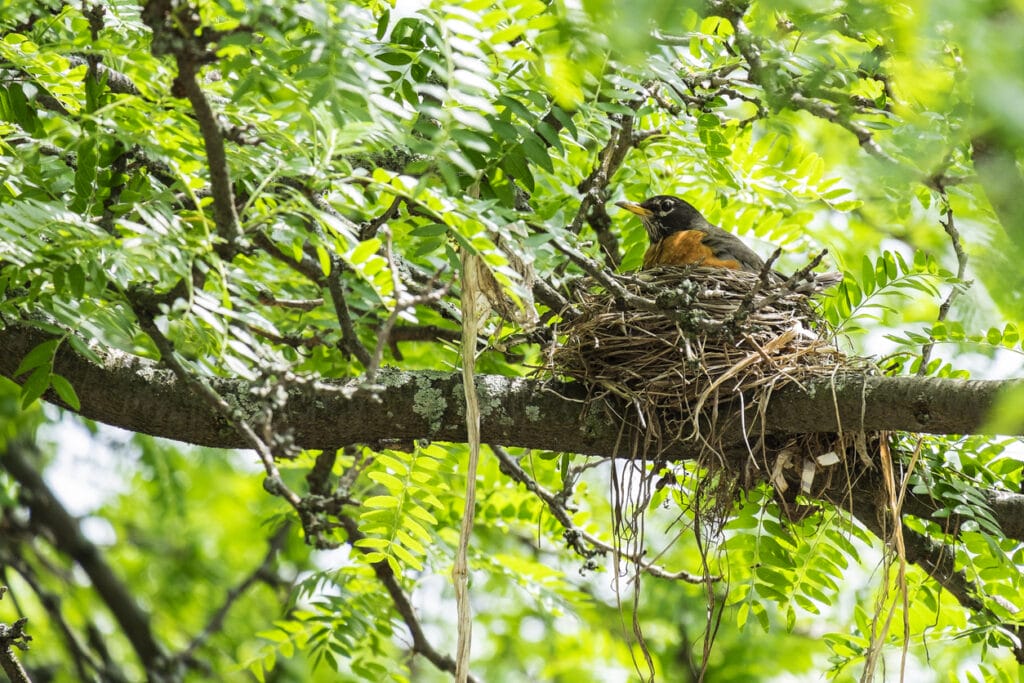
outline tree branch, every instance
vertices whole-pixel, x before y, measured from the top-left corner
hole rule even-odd
[[[332,259],[331,272],[325,277],[318,263],[313,256],[303,252],[301,260],[297,261],[283,250],[268,236],[261,232],[256,232],[253,238],[254,244],[270,256],[293,269],[321,288],[325,288],[329,291],[341,333],[341,343],[344,351],[354,356],[365,368],[371,363],[371,354],[360,341],[356,332],[351,312],[348,306],[346,295],[346,286],[342,277],[343,262],[337,258]]]
[[[187,664],[193,665],[195,652],[207,642],[211,636],[222,629],[227,615],[237,600],[255,584],[262,581],[269,584],[280,583],[280,579],[272,572],[272,567],[277,555],[284,546],[292,529],[292,523],[285,523],[280,525],[271,537],[264,558],[256,568],[240,582],[228,591],[223,602],[210,618],[206,626],[177,657]]]
[[[398,578],[387,561],[381,560],[370,565],[378,579],[387,591],[399,615],[409,630],[412,641],[412,651],[423,656],[440,670],[454,674],[456,669],[454,659],[437,651],[430,642],[422,628],[409,599],[399,582]],[[348,543],[355,549],[364,553],[369,551],[355,544],[365,537],[354,519],[346,515],[339,515],[338,519],[348,535]],[[468,680],[476,682],[476,678],[469,674]]]
[[[944,206],[945,220],[940,219],[940,223],[950,239],[957,259],[957,279],[963,281],[966,274],[967,262],[968,257],[963,245],[959,232],[955,224],[953,208],[950,204],[945,188],[940,184],[938,189]],[[954,302],[963,290],[961,285],[955,284],[940,305],[936,319],[938,323],[946,320]],[[934,338],[930,338],[922,349],[918,375],[925,375],[928,371],[928,367],[935,344]],[[941,179],[937,177],[936,182],[941,184]]]
[[[201,27],[199,13],[187,4],[180,5],[166,0],[148,0],[141,16],[153,32],[151,50],[155,56],[170,54],[175,58],[179,70],[172,91],[172,95],[186,97],[191,105],[204,141],[210,177],[215,223],[218,235],[227,243],[229,252],[236,248],[236,243],[242,234],[234,201],[234,192],[230,175],[222,127],[199,83],[198,70],[212,59],[212,53],[206,49],[205,31]]]
[[[113,668],[113,663],[104,657],[102,664],[88,652],[85,646],[81,643],[62,612],[62,597],[43,586],[33,567],[26,559],[27,549],[19,544],[13,544],[0,555],[0,566],[14,570],[34,593],[57,631],[61,632],[68,654],[73,662],[79,679],[84,680],[98,677],[102,680],[113,682],[127,681],[121,671]],[[91,670],[97,673],[92,676],[87,672]]]
[[[917,432],[963,434],[981,431],[1002,392],[1023,386],[1024,381],[951,380],[934,378],[846,375],[777,388],[764,414],[764,434],[779,435],[838,431],[837,416],[841,416],[843,430],[901,430]],[[362,388],[361,380],[289,384],[289,397],[275,413],[275,424],[292,431],[295,445],[306,448],[336,449],[338,445],[423,438],[457,442],[465,442],[464,399],[460,376],[450,372],[405,372],[383,369],[378,378],[380,386],[373,393]],[[193,388],[156,363],[116,351],[98,351],[103,364],[97,365],[79,356],[65,343],[56,354],[54,371],[71,380],[79,396],[83,416],[134,431],[203,445],[227,448],[248,448],[252,444],[237,433],[221,412],[196,399]],[[483,441],[496,444],[613,457],[630,457],[627,445],[635,434],[588,399],[587,388],[579,384],[479,374],[475,380],[481,403]],[[992,490],[983,493],[1006,537],[1024,541],[1024,495]],[[31,328],[15,327],[0,331],[0,375],[11,376],[22,356],[49,336]],[[240,419],[252,419],[261,408],[253,402],[249,382],[212,377],[206,381]],[[741,425],[758,425],[758,415],[723,415],[719,417],[721,443],[746,457],[748,453]],[[903,511],[927,519],[942,509],[941,503],[922,496],[909,496]],[[675,442],[663,457],[680,461],[700,456],[701,446],[696,440]],[[862,476],[851,495],[861,494],[870,499],[878,484]],[[951,523],[954,534],[959,521],[940,519],[939,524]],[[52,393],[47,400],[61,403]]]
[[[775,391],[765,414],[765,430],[774,434],[837,432],[837,414],[845,430],[897,430],[942,434],[979,433],[1002,392],[1023,386],[1023,380],[958,380],[935,378],[868,376],[853,374],[804,382],[804,388],[791,384]],[[405,372],[384,368],[380,374],[381,391],[372,393],[359,391],[359,379],[290,386],[288,403],[274,417],[294,430],[296,446],[322,448],[376,440],[424,438],[457,442],[465,440],[459,375],[434,371]],[[193,389],[154,362],[115,350],[95,349],[102,363],[94,364],[63,343],[56,354],[54,371],[70,380],[78,393],[83,416],[133,431],[219,448],[248,448],[253,445],[237,433],[220,413],[196,399]],[[604,456],[620,456],[616,449],[621,427],[601,414],[600,407],[586,405],[587,388],[577,383],[480,374],[477,379],[483,409],[483,440],[493,443]],[[52,336],[33,328],[14,326],[0,330],[0,375],[11,377],[22,357]],[[209,378],[208,384],[243,417],[254,409],[249,382],[224,378]],[[670,456],[685,459],[700,450],[697,443],[679,442]],[[744,442],[738,426],[724,426],[723,442]],[[48,393],[47,399],[60,405],[58,397]]]
[[[20,618],[11,626],[0,622],[0,665],[11,683],[31,683],[29,676],[14,653],[13,648],[27,649],[31,637],[25,633],[24,628],[28,622],[27,618]]]
[[[57,549],[73,559],[89,577],[91,583],[117,621],[146,671],[158,674],[166,671],[168,661],[164,650],[151,631],[149,617],[136,602],[128,589],[106,562],[100,550],[83,535],[78,523],[49,489],[32,463],[26,446],[11,441],[0,458],[5,469],[22,487],[21,497],[31,512],[33,521],[46,529],[52,536]]]
[[[491,449],[499,461],[499,468],[502,473],[521,484],[543,502],[557,521],[563,526],[566,542],[576,553],[589,561],[596,554],[613,554],[617,552],[613,544],[602,540],[577,526],[572,520],[572,515],[563,497],[548,490],[531,477],[511,454],[499,446],[492,445]],[[646,573],[658,578],[683,581],[693,584],[701,585],[708,581],[719,581],[720,577],[707,578],[684,571],[671,572],[652,562],[644,559],[643,555],[646,551],[642,549],[637,553],[630,553],[624,550],[619,551],[623,559],[638,566]]]

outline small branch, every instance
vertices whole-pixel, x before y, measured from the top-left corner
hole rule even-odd
[[[309,337],[305,337],[299,334],[285,335],[281,335],[255,325],[248,323],[242,323],[239,325],[253,334],[276,344],[287,346],[297,349],[311,349],[326,345],[325,340],[318,334]],[[235,325],[240,324],[236,322],[231,324]]]
[[[613,175],[623,163],[628,152],[635,143],[633,132],[634,119],[633,115],[612,114],[609,118],[612,124],[609,140],[598,155],[598,163],[589,175],[577,187],[581,197],[581,203],[568,230],[575,234],[579,233],[585,220],[591,225],[597,235],[607,266],[613,270],[617,268],[621,261],[618,239],[611,227],[612,222],[605,208],[607,197],[607,187]],[[634,110],[640,106],[644,98],[637,98],[630,105]]]
[[[439,653],[429,641],[416,615],[409,598],[402,588],[398,578],[385,559],[370,564],[377,578],[388,593],[399,616],[409,631],[412,641],[412,653],[421,655],[433,664],[438,669],[454,675],[456,670],[455,662],[450,656]],[[339,521],[347,533],[349,545],[365,555],[369,551],[356,543],[366,537],[359,529],[356,521],[347,515],[338,515]],[[470,674],[468,681],[478,680]]]
[[[267,476],[264,482],[264,488],[272,494],[280,496],[301,513],[301,498],[286,485],[274,461],[274,456],[269,445],[260,438],[249,423],[218,393],[203,379],[188,371],[178,358],[170,341],[160,330],[154,321],[153,314],[144,304],[140,304],[137,297],[131,303],[141,328],[150,338],[161,355],[161,360],[183,384],[187,386],[239,433],[246,442],[248,447],[254,449],[264,466]]]
[[[720,577],[705,578],[685,571],[671,572],[643,559],[643,551],[633,554],[617,551],[612,544],[603,541],[576,526],[573,522],[571,514],[563,502],[568,492],[557,494],[551,492],[537,482],[521,467],[516,459],[503,448],[492,444],[490,447],[499,460],[499,468],[502,473],[519,483],[545,503],[552,514],[565,530],[564,536],[568,545],[579,555],[589,561],[598,553],[617,553],[623,558],[641,568],[647,573],[658,578],[683,581],[694,584],[704,584],[707,580],[718,581]]]
[[[359,339],[354,324],[348,304],[346,288],[342,278],[342,273],[340,268],[332,266],[331,274],[327,277],[327,288],[331,295],[332,302],[342,335],[343,348],[355,357],[365,368],[373,361],[369,352]]]
[[[377,344],[373,354],[365,365],[365,382],[370,385],[374,383],[382,361],[385,349],[391,342],[391,333],[400,315],[405,311],[440,300],[448,292],[449,286],[436,287],[436,282],[444,270],[438,272],[432,280],[433,286],[429,286],[424,294],[414,295],[409,294],[399,276],[394,255],[390,230],[383,227],[382,231],[385,235],[385,255],[391,274],[395,301],[393,309],[377,331]]]
[[[393,344],[401,342],[432,341],[438,340],[447,341],[457,341],[460,337],[459,331],[434,325],[406,325],[396,326],[391,330],[390,339]]]
[[[262,561],[249,575],[228,591],[222,604],[210,618],[205,627],[177,657],[181,661],[194,666],[194,654],[199,648],[203,647],[210,637],[222,629],[228,613],[240,597],[254,585],[260,581],[273,585],[281,582],[271,569],[278,554],[284,546],[292,530],[291,523],[283,523],[269,539],[267,551]]]
[[[579,314],[576,307],[572,304],[543,278],[537,278],[534,283],[533,292],[535,299],[547,307],[551,313],[559,313],[565,311],[574,316]]]
[[[735,36],[734,45],[747,64],[750,81],[760,86],[772,98],[784,99],[793,108],[800,109],[838,125],[852,133],[862,148],[870,155],[886,163],[897,167],[901,166],[900,162],[883,150],[875,140],[869,129],[845,117],[834,105],[824,100],[810,97],[795,89],[788,91],[786,86],[780,85],[778,75],[772,64],[766,65],[762,57],[763,47],[758,39],[744,23],[743,17],[748,7],[747,3],[737,3],[730,0],[711,0],[708,5],[708,13],[725,18],[733,25]]]
[[[648,310],[661,310],[654,301],[634,294],[625,289],[620,282],[601,265],[593,261],[581,252],[570,246],[558,237],[554,237],[550,243],[565,255],[601,285],[610,291],[621,305]]]
[[[305,178],[281,177],[276,180],[282,185],[297,191],[313,208],[336,221],[350,234],[354,236],[359,235],[360,227],[350,220],[334,208],[324,197],[321,193],[309,187]]]
[[[330,489],[329,482],[337,459],[338,449],[334,448],[330,448],[322,450],[316,458],[313,466],[306,475],[306,481],[310,494],[316,496],[326,496],[330,494]]]
[[[141,92],[134,83],[131,78],[121,72],[115,70],[100,63],[95,65],[97,76],[105,80],[106,84],[110,91],[116,94],[123,94],[137,96],[142,96]],[[68,55],[67,59],[70,66],[73,67],[89,64],[89,60],[86,56],[78,55]]]
[[[214,208],[214,220],[218,234],[226,244],[227,255],[233,253],[242,234],[235,205],[234,192],[229,170],[222,127],[199,83],[198,74],[200,67],[214,59],[214,53],[206,48],[212,33],[203,29],[198,12],[188,4],[179,5],[171,0],[147,0],[142,12],[142,18],[152,31],[151,50],[154,56],[173,55],[179,71],[172,88],[172,95],[188,98],[204,140],[210,177]]]
[[[793,92],[790,97],[790,102],[795,108],[804,110],[818,117],[836,124],[854,134],[860,146],[870,155],[890,165],[897,167],[901,166],[899,161],[887,153],[878,145],[869,129],[842,115],[836,107],[822,100],[808,97],[798,92]]]
[[[433,325],[410,326],[396,326],[392,328],[388,340],[389,349],[393,357],[398,361],[403,361],[403,356],[397,343],[406,342],[443,341],[453,342],[459,340],[461,336],[458,331]]]
[[[32,639],[25,631],[28,619],[23,617],[18,619],[11,626],[0,622],[0,666],[6,674],[11,683],[31,683],[31,680],[15,654],[14,647],[24,651],[28,650],[28,644]],[[0,598],[6,592],[7,588],[4,586],[0,588]]]
[[[368,222],[359,229],[358,235],[360,240],[364,241],[376,235],[379,230],[397,215],[400,206],[403,200],[401,196],[395,196],[387,209],[379,216]]]
[[[51,621],[62,635],[69,655],[74,663],[77,675],[82,681],[92,678],[88,673],[89,669],[98,673],[101,678],[117,681],[127,680],[121,672],[108,668],[113,664],[105,658],[106,670],[95,660],[82,644],[61,611],[62,597],[44,587],[38,579],[33,568],[25,559],[26,549],[12,544],[9,552],[5,552],[0,559],[0,566],[9,567],[15,571],[34,593]]]
[[[267,306],[294,309],[308,312],[316,309],[324,303],[324,298],[304,299],[278,299],[270,292],[266,290],[262,290],[257,293],[257,299],[260,304]]]
[[[371,357],[370,353],[358,338],[348,305],[340,264],[332,263],[331,273],[325,278],[317,260],[305,253],[298,262],[291,255],[286,253],[270,238],[262,232],[258,232],[253,235],[253,241],[255,245],[273,258],[288,266],[322,288],[326,288],[330,293],[341,333],[343,349],[354,356],[365,367],[370,363]]]
[[[955,225],[953,209],[948,200],[945,189],[941,187],[940,191],[945,209],[945,219],[939,221],[950,239],[957,259],[957,279],[962,282],[965,278],[968,257],[963,247],[960,235]],[[953,304],[962,291],[958,283],[952,287],[947,296],[940,305],[936,321],[941,322],[946,320]],[[917,373],[920,377],[927,373],[927,366],[931,358],[935,345],[934,339],[930,339],[922,348],[920,365]]]
[[[5,469],[22,486],[22,499],[32,513],[32,520],[48,531],[57,550],[72,558],[88,576],[93,587],[116,620],[132,647],[144,669],[155,676],[166,670],[167,660],[164,651],[152,633],[149,617],[139,606],[125,585],[106,562],[101,551],[84,536],[78,523],[50,490],[30,460],[31,447],[11,442],[0,456]]]
[[[234,193],[230,175],[222,128],[199,83],[197,76],[198,65],[190,59],[180,54],[177,57],[179,72],[176,82],[189,100],[195,113],[204,141],[208,162],[214,206],[214,218],[218,233],[227,243],[232,250],[241,236],[241,231],[235,204]]]

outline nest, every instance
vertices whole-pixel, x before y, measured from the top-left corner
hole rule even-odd
[[[864,439],[830,434],[806,434],[781,438],[765,435],[758,421],[773,391],[785,385],[834,374],[857,366],[863,372],[865,362],[841,354],[834,345],[834,333],[812,307],[811,294],[834,281],[806,272],[783,283],[755,273],[699,267],[665,267],[626,276],[608,276],[602,287],[588,280],[573,292],[573,306],[563,314],[564,341],[549,353],[548,369],[587,384],[593,405],[599,401],[616,419],[631,423],[639,437],[633,451],[648,461],[670,457],[681,442],[688,443],[687,454],[700,453],[701,464],[725,475],[728,502],[738,481],[747,489],[757,481],[769,481],[780,495],[791,501],[798,492],[820,496],[834,483],[823,475],[851,452],[862,451]],[[742,444],[735,443],[736,433],[743,433]],[[722,435],[728,432],[733,437],[728,443]]]

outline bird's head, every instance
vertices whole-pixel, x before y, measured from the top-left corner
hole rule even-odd
[[[677,197],[668,195],[657,195],[638,203],[627,201],[620,201],[615,204],[639,216],[647,232],[651,243],[655,243],[673,233],[693,229],[700,229],[707,223],[702,215],[689,203]]]

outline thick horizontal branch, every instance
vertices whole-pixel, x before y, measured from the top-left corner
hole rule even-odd
[[[901,430],[926,433],[963,434],[980,431],[1001,393],[1023,383],[1017,380],[998,381],[847,375],[804,383],[805,390],[792,384],[775,392],[767,410],[765,428],[771,434],[836,432],[840,415],[844,430]],[[291,430],[298,446],[313,448],[350,444],[427,439],[459,442],[465,440],[463,394],[458,373],[384,371],[379,376],[380,387],[364,388],[354,381],[303,385],[292,390],[287,407],[274,416],[278,427]],[[249,445],[185,385],[155,362],[116,351],[102,351],[102,365],[88,361],[63,344],[56,357],[55,371],[70,380],[80,399],[82,416],[129,430],[200,445],[243,449]],[[585,387],[576,383],[486,375],[476,378],[481,401],[483,439],[488,443],[604,456],[621,456],[621,427],[598,407],[587,404]],[[45,332],[23,327],[0,329],[0,375],[11,377],[23,355],[48,338]],[[247,382],[230,379],[214,379],[211,385],[245,417],[263,410]],[[695,453],[698,445],[681,442],[671,455],[684,459]],[[721,434],[725,442],[742,442],[741,433]]]
[[[764,433],[776,435],[828,432],[842,430],[895,430],[948,434],[976,433],[984,427],[1002,392],[1020,387],[1023,381],[970,381],[927,378],[844,375],[785,387],[774,392],[765,414]],[[286,405],[273,416],[278,433],[290,432],[299,447],[330,448],[356,443],[405,445],[418,439],[460,442],[465,441],[464,396],[458,373],[381,370],[373,388],[352,380],[322,383],[293,384]],[[79,396],[83,416],[133,431],[214,447],[243,448],[249,446],[225,420],[172,373],[154,362],[117,351],[100,352],[101,363],[90,362],[63,344],[56,356],[54,370],[71,381]],[[578,383],[484,375],[476,378],[480,403],[482,438],[486,443],[609,457],[630,457],[633,435],[597,402],[588,401],[586,388]],[[0,375],[10,377],[26,353],[49,337],[37,329],[13,327],[0,331]],[[981,492],[1007,538],[1024,540],[1024,496],[993,490]],[[245,381],[220,378],[208,382],[244,418],[258,415],[267,408]],[[851,495],[868,506],[860,517],[878,514],[872,502],[878,487],[871,476],[861,476]],[[745,457],[744,437],[737,426],[741,421],[720,419],[719,424],[732,424],[717,435],[726,448]],[[942,502],[910,495],[904,512],[935,520]],[[702,450],[696,439],[676,442],[659,455],[672,459],[698,458]],[[955,535],[959,519],[938,519]]]

